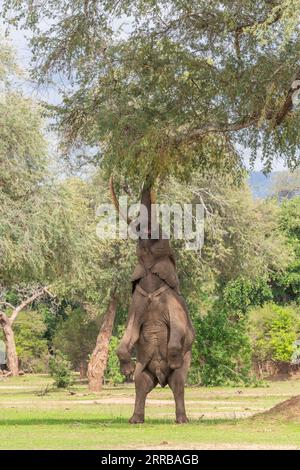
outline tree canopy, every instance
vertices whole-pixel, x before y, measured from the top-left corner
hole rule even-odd
[[[20,24],[31,29],[35,74],[42,82],[58,73],[66,74],[72,86],[66,88],[61,106],[56,110],[60,117],[60,129],[63,133],[65,148],[75,150],[79,156],[86,145],[95,150],[93,158],[100,159],[109,172],[116,171],[134,182],[142,182],[150,172],[153,178],[173,174],[188,177],[191,166],[212,167],[226,166],[229,171],[232,162],[242,155],[244,147],[250,148],[253,159],[260,151],[266,170],[270,168],[275,157],[282,157],[292,168],[298,164],[299,129],[299,111],[293,107],[292,96],[295,90],[291,85],[300,77],[299,60],[299,30],[296,19],[298,0],[215,1],[161,0],[135,0],[131,1],[103,0],[50,0],[47,4],[36,1],[4,0],[3,15],[15,24]]]

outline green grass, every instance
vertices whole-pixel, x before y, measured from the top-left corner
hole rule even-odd
[[[258,413],[289,397],[300,393],[300,381],[288,381],[271,383],[269,387],[255,388],[186,388],[187,411],[192,421],[187,425],[174,425],[174,406],[171,391],[167,388],[157,388],[150,394],[146,411],[146,421],[144,425],[128,425],[128,419],[132,412],[133,386],[105,387],[100,394],[90,394],[85,383],[76,382],[71,395],[68,391],[52,389],[42,397],[40,392],[52,384],[52,378],[40,375],[29,375],[23,377],[0,379],[0,449],[123,449],[188,448],[192,449],[211,448],[300,448],[300,426],[298,421],[286,422],[282,420],[261,417],[253,419],[247,417],[254,413]]]

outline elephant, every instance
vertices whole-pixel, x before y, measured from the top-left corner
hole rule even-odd
[[[117,350],[121,371],[126,377],[134,375],[135,389],[135,401],[134,412],[129,421],[131,424],[144,423],[144,418],[146,395],[159,383],[163,388],[168,384],[173,393],[176,407],[176,423],[187,423],[188,419],[186,415],[184,399],[184,386],[191,360],[191,350],[195,335],[186,305],[179,289],[179,281],[177,276],[175,258],[168,239],[163,239],[161,229],[157,239],[151,239],[151,217],[149,216],[146,236],[142,236],[141,229],[136,251],[138,262],[132,275],[132,297],[125,331]],[[141,203],[146,207],[149,215],[151,211],[152,194],[150,188],[144,188],[142,195]],[[134,348],[136,355],[136,366],[132,360],[132,355]],[[113,190],[114,201],[116,198]]]

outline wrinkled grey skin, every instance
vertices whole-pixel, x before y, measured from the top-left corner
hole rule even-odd
[[[188,423],[185,409],[184,398],[184,386],[191,359],[191,349],[194,338],[194,332],[185,303],[179,292],[179,284],[176,272],[174,256],[168,240],[138,239],[137,254],[139,261],[132,276],[133,292],[126,329],[117,351],[122,373],[126,376],[134,375],[136,394],[134,412],[129,422],[133,424],[144,422],[144,413],[146,396],[159,382],[161,386],[169,385],[173,392],[176,406],[176,423]],[[150,191],[144,190],[141,202],[150,210],[151,201]],[[132,361],[131,355],[135,347],[136,354],[136,367]],[[148,226],[148,232],[152,228]]]

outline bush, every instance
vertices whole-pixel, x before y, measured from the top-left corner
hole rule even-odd
[[[249,314],[250,322],[250,335],[253,351],[253,357],[254,361],[261,362],[271,360],[275,361],[290,362],[296,351],[295,343],[300,332],[300,316],[297,310],[291,306],[280,306],[273,303],[269,303],[260,308],[252,309]]]
[[[251,384],[251,378],[250,374],[251,368],[251,350],[250,343],[247,333],[247,320],[246,315],[229,312],[224,305],[220,303],[216,303],[214,307],[209,311],[205,317],[194,320],[194,324],[196,332],[195,344],[193,350],[193,356],[190,380],[194,377],[198,382],[201,377],[201,384],[207,386],[216,386],[236,384]]]
[[[71,366],[70,362],[66,358],[62,352],[56,351],[55,355],[49,359],[49,366],[50,374],[54,379],[55,385],[59,388],[66,388],[72,384],[73,382]]]

